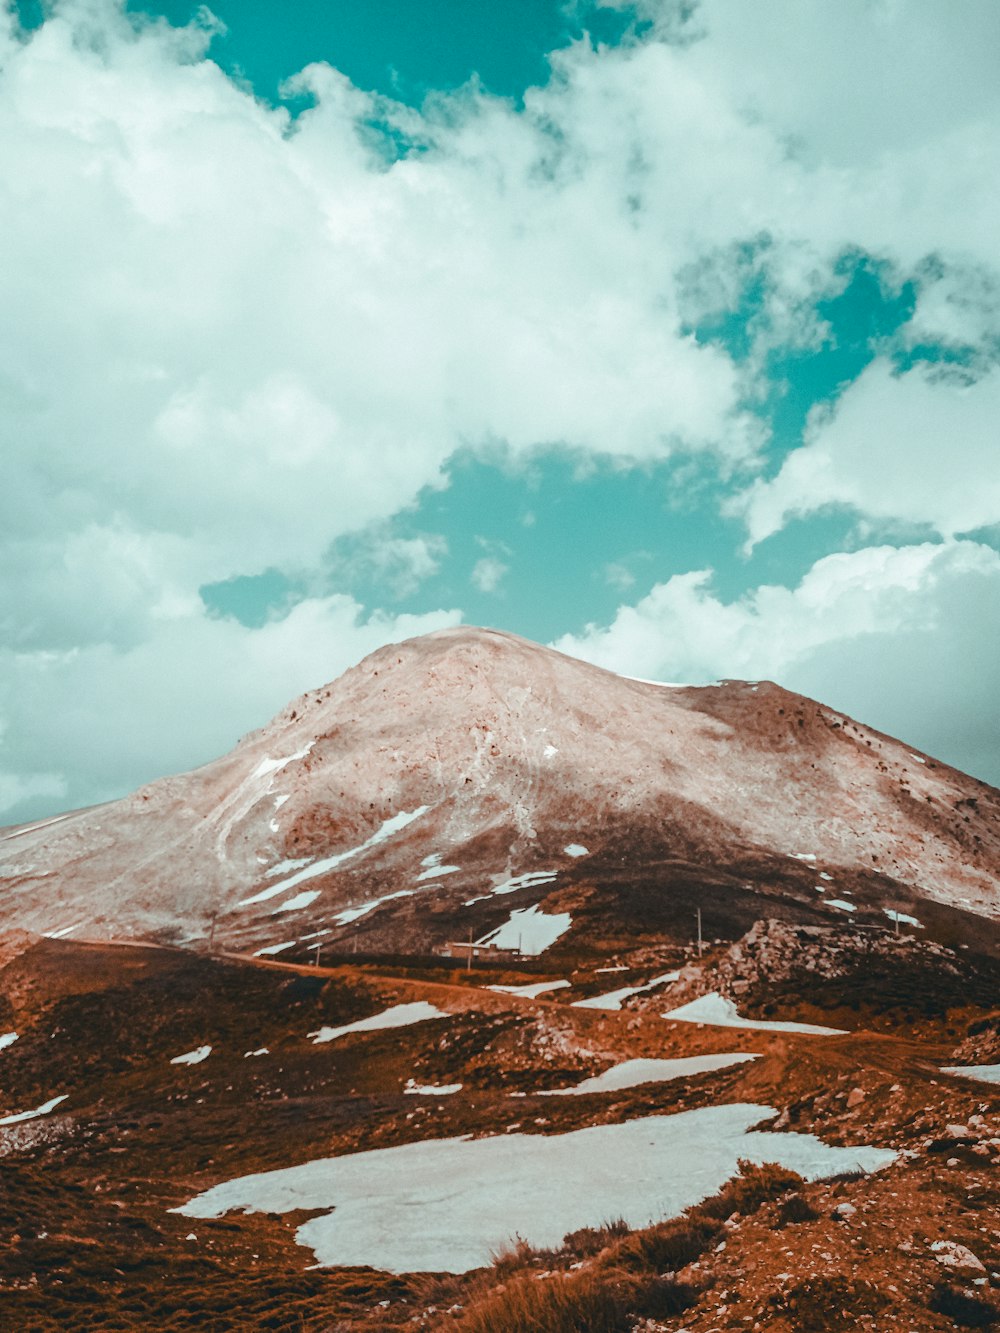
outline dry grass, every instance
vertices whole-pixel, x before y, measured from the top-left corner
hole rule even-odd
[[[724,1231],[723,1221],[735,1214],[745,1215],[803,1185],[800,1177],[778,1166],[743,1162],[739,1174],[715,1196],[687,1210],[683,1216],[631,1233],[620,1220],[596,1229],[586,1228],[568,1235],[559,1251],[536,1251],[521,1240],[502,1253],[457,1322],[449,1320],[448,1326],[466,1333],[617,1333],[626,1333],[637,1317],[666,1318],[683,1312],[697,1300],[698,1289],[677,1279],[678,1272],[713,1248]]]

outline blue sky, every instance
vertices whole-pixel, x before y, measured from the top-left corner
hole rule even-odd
[[[920,0],[815,0],[573,3],[373,0],[140,5],[104,0],[21,1],[0,36],[0,219],[9,258],[0,281],[0,429],[9,480],[0,515],[0,823],[108,797],[221,752],[301,690],[331,678],[380,643],[461,621],[503,627],[628,674],[671,680],[764,675],[831,703],[991,781],[1000,781],[1000,482],[995,421],[1000,407],[999,12],[991,0],[967,0],[961,13]]]

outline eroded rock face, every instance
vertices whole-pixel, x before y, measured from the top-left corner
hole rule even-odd
[[[134,935],[251,949],[286,945],[324,929],[334,942],[357,937],[364,947],[429,949],[498,927],[515,907],[572,912],[572,940],[606,939],[617,923],[629,938],[638,919],[664,935],[711,889],[715,931],[731,938],[764,914],[808,922],[887,922],[887,909],[931,927],[939,917],[1000,917],[1000,793],[810,701],[765,682],[682,689],[631,681],[504,633],[457,628],[379,650],[332,684],[302,696],[228,755],[191,773],[152,784],[121,801],[0,835],[0,871],[7,926],[99,938]]]
[[[767,1016],[775,1008],[785,1011],[790,1004],[813,1003],[825,1008],[868,1006],[874,997],[881,1009],[909,1011],[913,1016],[944,1014],[949,1008],[990,1003],[1000,984],[1000,966],[979,958],[971,958],[934,941],[882,931],[797,925],[779,920],[761,920],[717,957],[687,965],[669,991],[672,1007],[714,991],[735,1002],[746,1016]]]

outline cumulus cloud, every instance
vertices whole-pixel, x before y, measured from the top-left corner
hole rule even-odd
[[[848,505],[869,517],[929,525],[946,537],[1000,523],[1000,468],[996,467],[1000,442],[1000,368],[973,382],[920,369],[898,376],[883,359],[872,364],[841,396],[834,411],[815,412],[803,447],[790,453],[774,480],[757,482],[732,508],[745,513],[751,542],[759,542],[781,528],[790,516],[807,514],[834,502]]]
[[[504,577],[509,571],[509,566],[496,558],[487,556],[478,560],[474,566],[471,575],[471,580],[475,587],[485,593],[491,593],[496,591]]]
[[[329,67],[311,66],[297,82],[316,104],[297,118],[259,103],[200,54],[205,34],[129,22],[113,4],[66,0],[29,40],[6,39],[0,83],[0,218],[6,245],[0,288],[0,404],[12,443],[7,465],[18,477],[1,499],[4,555],[20,561],[29,579],[17,585],[35,605],[33,641],[78,634],[79,588],[54,576],[70,542],[142,547],[143,590],[120,588],[114,560],[94,562],[91,600],[117,608],[92,634],[132,633],[135,608],[187,597],[200,584],[265,567],[315,563],[333,537],[398,512],[461,444],[503,440],[515,451],[555,442],[635,457],[665,454],[675,443],[747,453],[754,432],[737,407],[736,373],[726,357],[682,334],[671,296],[671,256],[658,221],[647,212],[638,228],[625,199],[633,183],[605,109],[624,81],[581,47],[564,55],[553,88],[532,95],[524,112],[472,92],[430,106],[425,117],[360,92]],[[390,121],[399,134],[422,137],[427,151],[390,163],[372,145],[369,124]],[[665,71],[647,68],[641,81],[648,104]],[[618,61],[649,64],[641,51]]]
[[[621,606],[612,624],[557,639],[556,648],[620,673],[644,678],[702,683],[722,677],[766,678],[825,702],[993,782],[1000,780],[1000,739],[990,727],[1000,682],[1000,554],[979,544],[967,541],[902,547],[881,547],[827,556],[815,564],[795,589],[766,585],[729,604],[714,595],[708,571],[672,577],[635,605]]]

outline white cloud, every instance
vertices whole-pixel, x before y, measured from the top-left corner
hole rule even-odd
[[[1000,12],[993,0],[963,0],[961,11],[920,0],[769,0],[766,8],[738,0],[700,0],[690,28],[708,35],[691,49],[692,64],[703,76],[723,83],[731,99],[795,142],[799,151],[848,168],[877,163],[888,155],[904,153],[952,130],[994,119],[1000,111],[1000,88],[995,77],[996,52],[1000,41]],[[652,13],[660,8],[659,0],[652,0]]]
[[[496,591],[504,577],[509,571],[509,566],[494,557],[483,557],[476,562],[471,574],[471,581],[481,592],[490,593]]]
[[[101,633],[133,635],[132,607],[187,600],[199,584],[266,567],[314,563],[334,536],[397,513],[460,445],[500,439],[518,451],[556,440],[622,455],[661,455],[676,443],[746,452],[750,429],[735,411],[737,376],[725,356],[682,335],[671,293],[671,232],[651,213],[636,221],[624,203],[630,179],[607,102],[624,94],[628,64],[635,62],[641,101],[620,114],[648,119],[660,76],[657,52],[622,55],[608,69],[582,46],[564,56],[553,88],[530,95],[526,112],[472,93],[437,105],[426,120],[357,91],[331,69],[313,65],[298,80],[319,102],[296,122],[256,101],[196,53],[203,38],[159,25],[135,31],[112,4],[66,0],[28,43],[6,42],[0,88],[0,216],[6,247],[0,286],[0,408],[11,444],[6,463],[17,479],[1,500],[4,562],[21,564],[21,598],[33,605],[34,641],[78,632],[80,589],[58,578],[67,545],[87,534],[123,534],[143,546],[143,597],[96,561],[90,601],[114,606]],[[387,167],[358,134],[358,121],[379,115],[431,137],[429,151]],[[659,148],[662,172],[685,143],[674,133]]]
[[[349,587],[357,579],[375,579],[380,587],[397,598],[404,598],[416,590],[422,582],[438,572],[448,552],[448,542],[441,534],[421,533],[408,537],[395,535],[388,524],[379,524],[363,531],[351,540],[347,550],[336,549],[328,561],[328,577],[334,581],[346,580]]]
[[[814,415],[803,447],[791,453],[773,481],[755,483],[733,508],[745,513],[751,541],[757,543],[781,528],[790,516],[811,513],[832,502],[848,505],[873,518],[932,525],[942,535],[949,536],[1000,522],[1000,369],[971,384],[919,370],[896,376],[882,360],[873,363],[843,394],[832,413]]]
[[[752,465],[764,432],[739,404],[756,391],[724,354],[685,334],[677,275],[754,237],[769,236],[769,338],[807,342],[818,335],[810,304],[845,247],[869,248],[905,270],[941,254],[953,273],[996,273],[999,215],[990,183],[1000,177],[996,81],[989,76],[997,7],[968,0],[961,17],[919,4],[784,0],[766,13],[733,0],[706,0],[697,17],[709,36],[687,47],[655,42],[599,52],[582,42],[554,57],[552,83],[527,93],[523,110],[468,89],[414,112],[360,92],[328,66],[311,66],[298,81],[317,103],[296,122],[255,100],[205,57],[205,32],[131,24],[112,0],[64,0],[29,42],[18,38],[8,10],[0,34],[0,423],[5,443],[0,508],[0,627],[5,645],[2,711],[12,720],[2,764],[20,783],[60,781],[63,729],[71,739],[65,766],[71,795],[104,793],[213,752],[312,678],[325,679],[400,622],[334,632],[329,598],[255,632],[202,616],[198,586],[270,567],[308,573],[339,534],[375,529],[411,502],[459,447],[505,441],[515,458],[550,442],[641,461],[678,449],[715,452],[735,472]],[[943,532],[993,495],[988,484],[962,506],[955,486],[907,479],[887,413],[909,410],[873,372],[856,396],[858,435],[878,429],[908,514],[932,508]],[[809,467],[825,451],[834,485],[849,500],[852,452],[838,417],[820,426],[785,479],[753,491],[752,517],[761,532],[817,498]],[[953,409],[969,424],[964,459],[980,466],[988,382],[958,409],[943,386],[927,389],[927,418],[943,423]],[[987,327],[955,279],[924,300],[919,318],[951,330]],[[386,548],[383,579],[424,577],[442,552],[414,546]],[[381,119],[425,149],[389,166],[358,124]],[[703,586],[673,587],[709,642],[730,620],[706,608]],[[168,716],[190,718],[184,743],[147,711],[149,697],[170,700]],[[211,683],[213,659],[237,672],[231,700]],[[295,627],[318,615],[324,666]],[[87,747],[122,759],[96,759],[90,787],[82,779]]]
[[[829,704],[993,782],[1000,780],[1000,737],[983,722],[993,718],[1000,681],[1000,554],[972,541],[898,548],[876,547],[820,559],[794,589],[766,585],[730,604],[713,594],[708,571],[674,577],[633,606],[621,606],[612,625],[556,640],[556,648],[628,676],[700,683],[722,677],[769,679]]]

